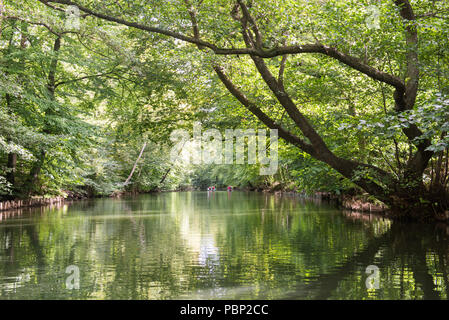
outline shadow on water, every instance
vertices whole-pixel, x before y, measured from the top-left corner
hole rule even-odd
[[[298,286],[284,298],[289,299],[299,299],[306,298],[311,299],[350,298],[354,299],[358,297],[335,296],[335,291],[347,280],[363,273],[363,269],[370,265],[374,265],[378,267],[385,280],[381,282],[378,292],[372,289],[373,296],[378,298],[389,299],[388,295],[382,295],[381,291],[390,291],[394,287],[399,288],[399,296],[394,297],[399,299],[416,298],[435,300],[449,297],[448,261],[449,257],[449,226],[443,223],[427,224],[392,222],[389,230],[379,236],[371,238],[364,247],[330,272],[319,275],[311,284],[305,286],[300,280]],[[370,222],[377,219],[384,219],[379,215],[345,211],[344,216],[352,221],[357,220]],[[406,295],[404,283],[414,283],[411,295]],[[391,283],[386,282],[396,277]],[[437,282],[441,282],[438,287]]]

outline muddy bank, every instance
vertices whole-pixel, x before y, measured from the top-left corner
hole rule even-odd
[[[296,191],[291,188],[235,188],[234,190],[258,192],[265,192],[280,195],[295,195],[324,200],[331,200],[344,209],[362,212],[385,212],[388,208],[384,205],[367,200],[360,196],[350,196],[346,195],[342,196],[338,196],[325,192],[316,192],[311,195]],[[35,197],[23,200],[21,199],[5,201],[0,201],[0,211],[16,210],[18,209],[44,206],[61,204],[65,202],[90,198],[95,198],[93,197],[88,197],[79,194],[69,193],[66,197],[60,196],[48,198],[42,197]],[[108,197],[120,198],[126,196],[135,196],[143,193],[132,191],[115,191]],[[184,188],[177,190],[153,190],[145,193],[194,191],[196,188]],[[107,197],[107,195],[102,197]]]
[[[287,194],[296,194],[310,198],[318,198],[323,200],[327,200],[335,202],[338,206],[344,209],[353,211],[362,212],[370,212],[385,213],[388,211],[388,207],[384,204],[378,201],[372,200],[363,195],[336,195],[332,193],[328,192],[316,192],[311,195],[289,189],[279,189],[267,188],[260,190],[250,190],[253,191],[260,191],[269,193],[280,194],[278,195]]]
[[[0,202],[0,211],[14,210],[17,209],[29,207],[33,207],[44,206],[62,203],[62,202],[66,201],[66,198],[59,196],[60,197],[46,198],[34,198],[23,200],[14,200],[4,201]]]
[[[340,198],[341,205],[344,209],[362,212],[385,212],[389,209],[385,204],[367,199],[362,196],[349,196],[345,195]]]
[[[27,208],[38,207],[61,204],[65,202],[85,199],[89,198],[82,194],[73,192],[66,192],[66,196],[44,197],[34,197],[27,199],[20,199],[0,201],[0,212],[5,211],[15,210],[23,208]]]

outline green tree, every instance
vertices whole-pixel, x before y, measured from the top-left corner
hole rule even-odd
[[[438,179],[433,181],[434,187],[430,188],[425,182],[425,174],[433,158],[438,157],[447,149],[447,83],[441,81],[441,73],[447,73],[441,62],[447,51],[447,39],[443,36],[447,31],[447,6],[446,2],[397,0],[381,1],[378,6],[381,28],[373,30],[367,23],[367,16],[362,12],[371,2],[341,1],[337,0],[314,3],[307,1],[215,1],[135,2],[131,4],[124,1],[93,3],[88,1],[40,0],[43,4],[55,8],[54,4],[75,5],[86,15],[148,32],[152,41],[161,41],[159,36],[166,36],[195,45],[203,54],[203,61],[208,61],[226,89],[267,127],[278,130],[280,137],[316,159],[326,164],[367,192],[390,206],[400,216],[424,219],[440,217],[448,207],[447,186]],[[370,99],[354,99],[348,90],[344,97],[353,108],[371,104],[379,121],[366,128],[367,120],[360,120],[360,131],[369,129],[372,141],[381,132],[390,145],[397,145],[396,156],[400,158],[394,173],[385,161],[373,164],[362,157],[355,158],[339,150],[342,146],[331,146],[313,119],[313,113],[301,104],[301,77],[287,78],[287,67],[301,65],[302,58],[307,64],[318,63],[321,71],[350,83],[347,88],[362,91],[365,85],[377,89]],[[268,91],[264,91],[267,98],[287,114],[289,122],[294,125],[291,131],[278,122],[273,111],[267,109],[265,100],[243,92],[241,88],[248,70],[251,81],[262,79]],[[431,120],[432,126],[422,125],[427,115],[426,108],[436,109],[426,103],[440,93],[442,112]],[[246,58],[239,65],[238,79],[231,81],[231,60],[222,57],[248,56],[256,69],[251,69]],[[310,104],[312,108],[324,108],[336,103],[335,90]],[[439,59],[440,67],[438,73],[424,67]],[[351,130],[341,130],[340,135],[344,141],[350,139]],[[438,74],[440,79],[439,92],[432,87]],[[321,77],[317,71],[308,69],[309,76]],[[183,53],[185,49],[177,42],[174,47]],[[436,53],[428,48],[436,45],[439,49]],[[364,142],[359,139],[359,147]]]

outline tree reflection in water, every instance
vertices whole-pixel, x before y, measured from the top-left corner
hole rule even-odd
[[[394,222],[387,232],[368,241],[364,248],[347,259],[345,263],[335,267],[332,272],[320,275],[314,282],[307,286],[300,285],[295,292],[288,293],[287,298],[312,298],[317,299],[344,298],[357,299],[357,296],[336,296],[337,292],[348,286],[353,278],[363,278],[364,268],[373,264],[380,268],[381,280],[379,291],[371,290],[372,296],[385,299],[404,299],[419,298],[432,300],[449,297],[449,284],[447,271],[449,248],[449,227],[445,224],[417,224]],[[353,220],[367,221],[369,227],[373,219],[383,219],[377,215],[354,212],[345,212],[345,216]],[[361,286],[357,290],[364,290],[364,281],[360,281]]]
[[[67,299],[171,299],[175,298],[290,299],[448,299],[449,287],[447,270],[449,229],[447,225],[435,224],[402,224],[371,215],[340,211],[317,200],[307,201],[296,196],[277,196],[265,194],[234,192],[230,198],[227,193],[216,192],[215,196],[208,198],[206,193],[191,192],[149,195],[126,199],[104,199],[76,203],[67,206],[25,211],[7,218],[3,215],[0,224],[0,298]],[[81,290],[66,290],[65,285],[65,267],[76,264],[81,270]],[[366,268],[370,265],[377,265],[380,271],[380,286],[378,290],[365,288]]]

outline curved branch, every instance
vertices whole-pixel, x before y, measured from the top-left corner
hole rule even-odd
[[[284,55],[282,58],[279,70],[278,79],[278,83],[282,91],[285,91],[284,80],[284,76],[285,66],[288,56],[289,55]]]
[[[82,11],[90,15],[109,21],[114,22],[145,31],[165,35],[174,38],[212,50],[216,55],[254,55],[263,58],[270,58],[290,54],[313,53],[319,53],[331,57],[356,70],[366,75],[375,80],[381,81],[394,87],[401,91],[405,91],[405,86],[403,81],[399,77],[384,72],[366,64],[359,59],[350,55],[340,52],[336,48],[327,46],[320,44],[309,44],[290,46],[284,46],[265,50],[261,48],[221,48],[209,42],[201,40],[199,38],[187,36],[180,33],[156,27],[144,25],[101,13],[95,12],[70,0],[37,0],[45,4],[50,2],[76,6]],[[256,43],[258,42],[256,35]]]
[[[93,78],[105,76],[111,74],[115,72],[116,71],[108,71],[110,72],[105,72],[93,75],[89,75],[81,77],[68,80],[62,81],[55,83],[54,87],[57,88],[58,86],[83,80]]]
[[[215,65],[214,64],[213,68],[216,73],[221,81],[226,87],[231,94],[263,123],[271,129],[277,129],[280,137],[289,142],[297,146],[306,152],[310,154],[315,154],[313,147],[308,143],[304,141],[300,138],[288,131],[278,124],[247,98],[245,94],[238,89],[227,76],[221,66]]]
[[[15,16],[4,16],[5,19],[17,20],[22,21],[29,24],[34,25],[42,26],[46,28],[49,32],[57,36],[58,37],[60,37],[65,34],[73,33],[77,33],[78,32],[70,31],[65,31],[59,32],[55,31],[52,27],[47,24],[43,22],[32,21],[25,19],[21,17]]]

